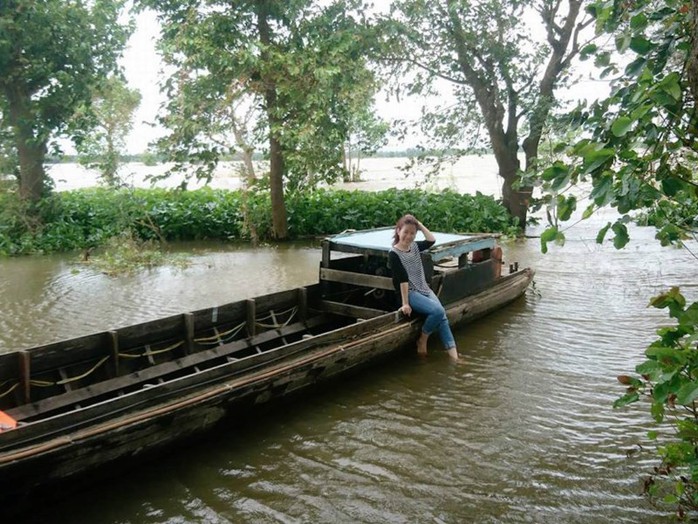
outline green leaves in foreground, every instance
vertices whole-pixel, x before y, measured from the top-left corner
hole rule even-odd
[[[624,407],[643,398],[650,403],[650,414],[661,430],[648,432],[648,438],[657,442],[657,450],[661,463],[646,480],[644,484],[646,493],[654,503],[676,506],[678,516],[684,516],[687,511],[698,511],[698,404],[698,301],[689,305],[677,287],[650,300],[650,306],[660,309],[667,309],[670,317],[677,321],[674,325],[663,327],[657,331],[658,338],[645,350],[646,360],[636,367],[637,377],[622,375],[617,380],[626,387],[626,393],[614,402],[614,408]]]

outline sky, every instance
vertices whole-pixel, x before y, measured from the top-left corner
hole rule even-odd
[[[163,130],[155,124],[158,111],[165,98],[160,92],[159,82],[164,79],[162,72],[162,64],[156,50],[156,44],[159,34],[159,25],[154,12],[147,10],[137,15],[137,28],[129,41],[122,62],[129,87],[137,89],[141,93],[142,101],[134,117],[133,130],[127,138],[126,149],[129,154],[138,154],[146,151],[149,144],[163,134]],[[400,102],[393,100],[385,100],[385,96],[377,96],[377,112],[380,117],[388,121],[399,118],[406,119],[416,119],[419,114],[419,104],[415,102]],[[578,83],[564,93],[557,93],[569,100],[584,99],[591,99],[606,95],[610,89],[605,82],[587,80]],[[415,146],[419,141],[417,136],[399,143],[391,142],[387,149],[404,149]]]

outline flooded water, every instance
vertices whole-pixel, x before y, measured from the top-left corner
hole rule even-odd
[[[379,366],[255,418],[221,428],[218,432],[107,482],[98,483],[31,517],[48,522],[153,523],[303,523],[307,522],[436,523],[510,523],[671,522],[670,518],[654,510],[640,494],[643,475],[654,464],[651,456],[628,459],[625,452],[643,441],[651,424],[647,408],[614,411],[610,404],[623,392],[615,377],[633,370],[658,326],[666,322],[665,313],[646,307],[650,297],[678,284],[689,300],[698,300],[697,261],[685,250],[659,247],[651,230],[633,229],[631,245],[621,252],[593,241],[603,216],[567,231],[567,244],[543,256],[537,238],[504,244],[506,261],[536,267],[535,285],[516,303],[455,333],[466,363],[453,367],[434,339],[427,361],[407,357]],[[0,352],[315,282],[321,252],[315,243],[296,243],[278,246],[187,245],[179,247],[194,254],[191,268],[180,270],[166,268],[114,279],[80,266],[66,256],[0,260]]]

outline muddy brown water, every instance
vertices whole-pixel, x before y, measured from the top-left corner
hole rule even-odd
[[[615,376],[632,371],[666,315],[646,306],[651,296],[679,284],[689,300],[698,299],[697,261],[685,250],[659,247],[651,230],[632,229],[632,243],[622,251],[594,244],[598,221],[570,229],[566,245],[543,256],[537,238],[504,244],[506,261],[536,267],[535,284],[520,301],[455,333],[467,363],[453,367],[434,339],[427,361],[408,357],[371,369],[239,425],[226,426],[206,438],[67,497],[44,513],[37,509],[27,517],[54,522],[145,523],[447,522],[669,522],[639,495],[643,475],[653,464],[652,456],[627,459],[626,451],[643,441],[651,423],[646,408],[613,411],[611,404],[622,391]],[[253,248],[245,245],[189,244],[176,247],[192,255],[192,266],[183,270],[163,268],[117,278],[103,276],[66,255],[0,260],[0,351],[4,352],[310,283],[316,281],[321,250],[315,242]]]

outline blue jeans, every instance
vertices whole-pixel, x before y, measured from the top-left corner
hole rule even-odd
[[[428,335],[438,330],[440,338],[445,349],[456,348],[456,343],[448,322],[445,311],[437,296],[431,291],[428,297],[416,291],[410,290],[408,296],[409,303],[413,311],[427,316],[421,330]]]

